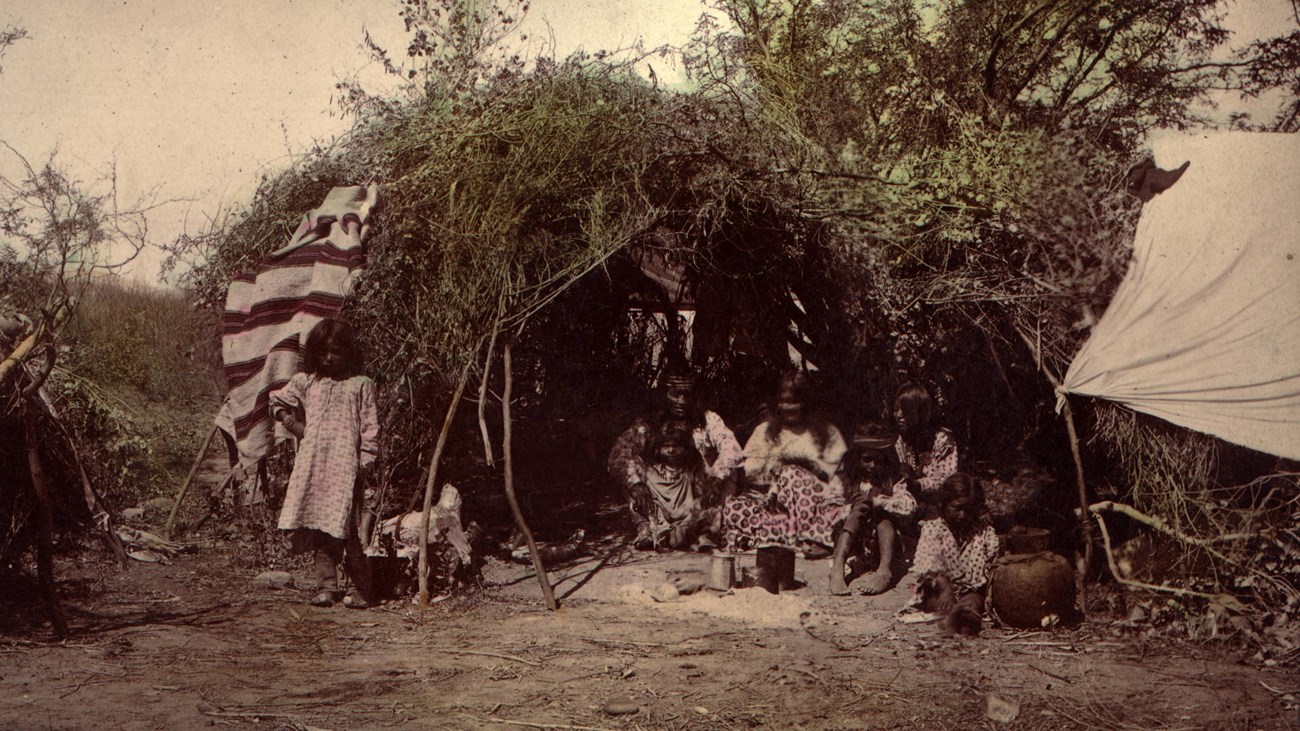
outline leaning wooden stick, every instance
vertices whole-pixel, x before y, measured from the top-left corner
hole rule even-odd
[[[203,442],[187,475],[182,483],[174,500],[172,507],[165,525],[163,534],[169,541],[172,537],[172,532],[177,514],[193,480],[201,466],[204,459],[218,431],[218,427],[214,425]]]
[[[418,604],[421,609],[428,607],[428,552],[427,548],[434,489],[436,484],[438,468],[457,409],[462,397],[474,361],[472,353],[466,361],[450,403],[431,458],[424,495],[418,551]]]
[[[1071,406],[1059,380],[1049,371],[1043,359],[1039,346],[1017,327],[1016,331],[1030,350],[1038,367],[1059,395],[1066,424],[1072,455],[1074,461],[1079,504],[1079,515],[1081,538],[1083,542],[1083,565],[1077,585],[1080,611],[1086,614],[1086,594],[1087,574],[1092,564],[1092,547],[1089,504],[1078,436]]]
[[[503,349],[503,359],[504,381],[502,402],[504,486],[508,502],[517,527],[523,535],[528,546],[531,559],[538,577],[547,606],[552,612],[559,607],[534,538],[520,508],[516,494],[513,476],[512,427],[510,406],[512,387],[512,360],[510,339],[506,339]]]
[[[478,392],[477,414],[481,437],[483,443],[485,463],[490,467],[495,467],[495,460],[486,418],[486,406],[491,369],[494,357],[495,345],[498,337],[500,322],[499,316],[494,322],[484,361]]]

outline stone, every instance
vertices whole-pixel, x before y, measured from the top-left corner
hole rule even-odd
[[[147,510],[162,513],[169,513],[172,509],[175,503],[172,499],[164,497],[158,497],[146,501],[141,505]]]
[[[665,582],[658,585],[651,593],[651,598],[658,602],[667,602],[676,601],[680,596],[680,592],[677,586],[670,582]]]
[[[295,584],[293,576],[289,573],[284,571],[267,571],[260,574],[253,579],[251,583],[255,586],[277,589],[286,589],[293,588]]]
[[[639,705],[632,698],[615,698],[606,703],[603,707],[603,711],[607,714],[613,716],[621,716],[632,715],[638,713],[640,709]]]

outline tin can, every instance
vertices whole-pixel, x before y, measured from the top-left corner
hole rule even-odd
[[[709,578],[707,584],[708,588],[718,591],[729,591],[735,583],[735,556],[727,554],[714,554],[711,559]]]

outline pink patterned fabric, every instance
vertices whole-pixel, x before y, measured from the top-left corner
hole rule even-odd
[[[936,492],[946,479],[957,471],[958,463],[958,455],[956,445],[950,432],[941,428],[936,433],[932,448],[929,452],[916,453],[900,436],[895,444],[895,449],[901,464],[912,468],[919,484],[920,492],[928,495]]]
[[[378,453],[379,424],[374,382],[366,376],[356,376],[340,381],[312,374],[298,373],[284,387],[270,394],[271,411],[303,409],[304,436],[300,442],[277,527],[287,530],[302,528],[315,529],[339,538],[348,538],[358,475],[375,463]]]
[[[728,499],[723,510],[724,539],[731,550],[741,551],[764,546],[798,547],[804,543],[832,546],[834,529],[846,517],[851,506],[845,502],[844,495],[831,484],[823,482],[806,469],[793,465],[787,465],[778,471],[772,491],[784,512],[770,508],[768,495],[752,492]]]
[[[767,494],[755,492],[749,492],[728,499],[724,504],[722,521],[725,545],[729,551],[738,552],[766,546],[786,546],[791,544],[788,514],[769,510]]]
[[[929,575],[943,574],[947,576],[959,590],[967,592],[980,590],[987,585],[993,563],[999,552],[999,540],[992,526],[987,526],[964,544],[959,544],[946,522],[941,519],[921,521],[921,532],[918,542],[912,571],[920,578]]]

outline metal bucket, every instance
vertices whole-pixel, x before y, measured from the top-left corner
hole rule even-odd
[[[727,554],[714,554],[711,559],[710,570],[707,584],[708,588],[718,591],[729,591],[735,584],[735,556]]]

